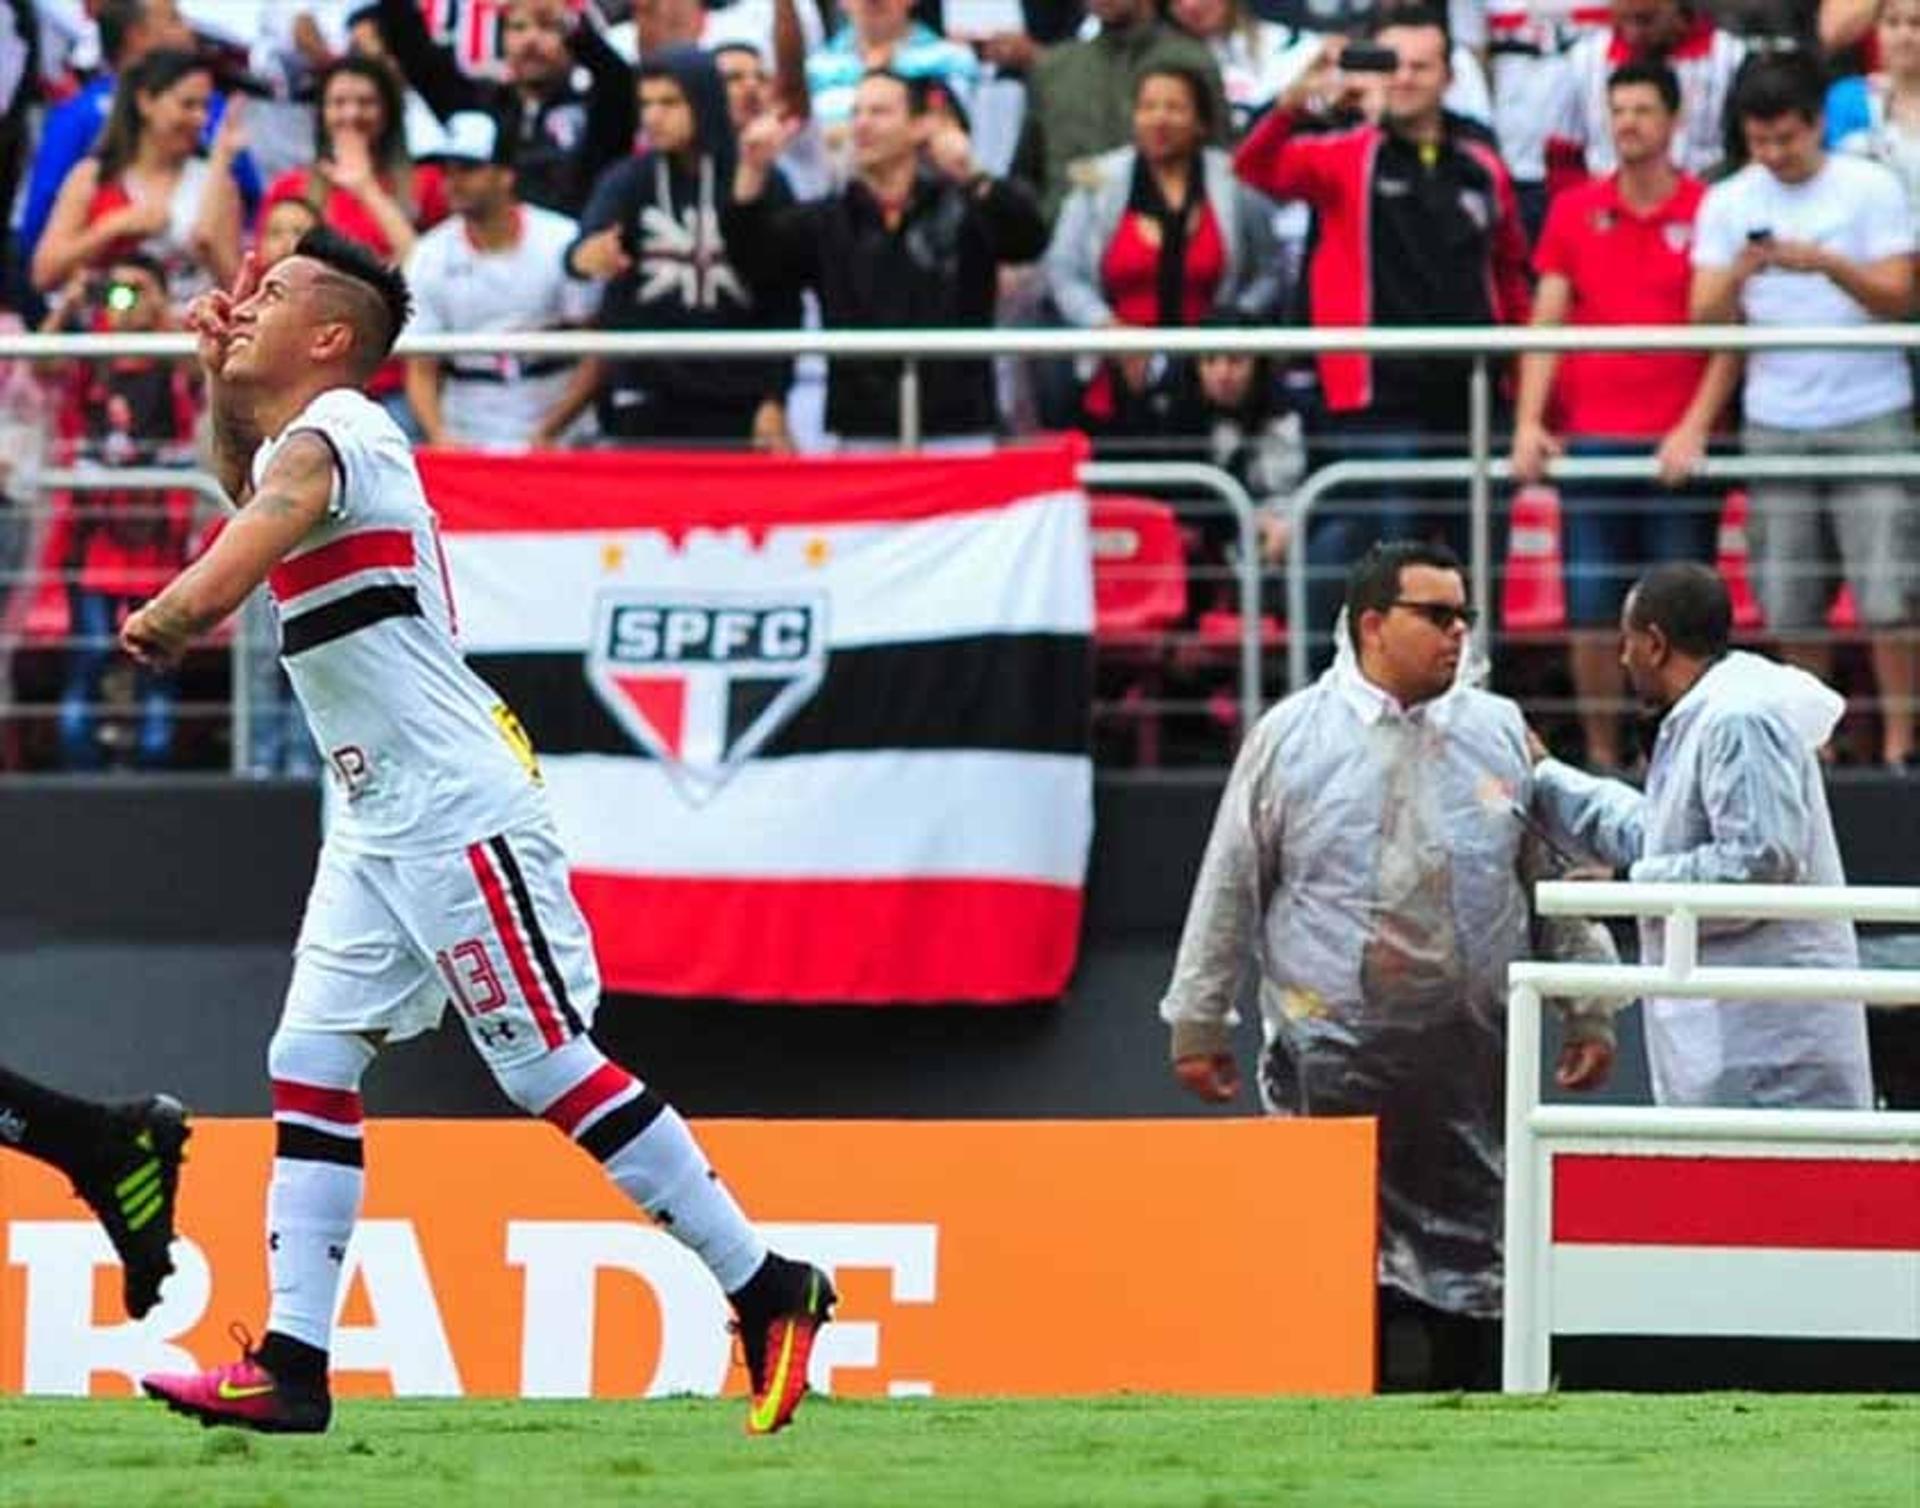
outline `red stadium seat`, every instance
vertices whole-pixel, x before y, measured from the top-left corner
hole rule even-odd
[[[1756,632],[1765,628],[1765,619],[1752,586],[1747,526],[1749,503],[1746,491],[1737,489],[1727,494],[1718,529],[1716,567],[1729,591],[1736,631]]]
[[[1163,644],[1167,631],[1183,619],[1188,607],[1188,572],[1179,523],[1173,507],[1142,497],[1097,495],[1091,499],[1091,543],[1093,566],[1096,639],[1103,645]]]
[[[1143,767],[1159,764],[1160,722],[1158,703],[1164,693],[1165,675],[1171,655],[1172,632],[1188,614],[1189,580],[1185,543],[1175,510],[1164,503],[1136,496],[1096,495],[1091,498],[1090,526],[1095,608],[1095,645],[1104,667],[1121,667],[1124,682],[1116,699],[1135,728],[1135,757]]]
[[[1567,617],[1560,504],[1558,492],[1549,487],[1533,486],[1517,490],[1512,499],[1507,569],[1502,594],[1502,625],[1507,633],[1546,633],[1565,629]]]
[[[1216,609],[1201,613],[1197,626],[1198,642],[1209,651],[1224,650],[1237,654],[1241,644],[1242,615],[1234,610]],[[1264,651],[1278,650],[1286,643],[1286,627],[1276,616],[1264,614],[1259,619],[1258,632],[1260,645]]]

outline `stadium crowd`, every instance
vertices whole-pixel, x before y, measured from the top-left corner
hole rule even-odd
[[[576,326],[665,332],[830,327],[1632,324],[1852,324],[1909,317],[1920,170],[1920,0],[1449,0],[1444,9],[1369,0],[874,0],[277,0],[0,0],[0,174],[14,207],[6,260],[11,318],[48,330],[168,330],[194,294],[323,222],[407,270],[418,332],[505,332]],[[1611,643],[1626,585],[1652,559],[1715,560],[1724,499],[1692,476],[1710,445],[1770,454],[1907,452],[1913,437],[1910,365],[1897,351],[1720,358],[1656,350],[1528,359],[1498,382],[1497,417],[1520,481],[1545,481],[1561,453],[1657,455],[1659,482],[1563,489],[1566,616],[1588,757],[1626,764]],[[928,444],[970,449],[1037,428],[1084,428],[1104,452],[1185,456],[1223,464],[1270,506],[1259,533],[1264,565],[1306,552],[1316,633],[1329,629],[1348,563],[1381,537],[1419,535],[1467,547],[1461,498],[1418,488],[1329,507],[1294,541],[1280,504],[1309,463],[1461,454],[1471,392],[1464,361],[1328,354],[1298,365],[1245,358],[925,364],[920,423]],[[752,445],[771,452],[887,447],[901,430],[897,363],[465,358],[392,362],[374,391],[411,436],[444,445]],[[1761,609],[1794,658],[1819,666],[1836,609],[1865,632],[1880,707],[1864,757],[1899,769],[1912,761],[1920,511],[1900,482],[1751,487],[1751,561]],[[74,500],[55,554],[68,583],[60,757],[77,769],[106,758],[95,722],[112,624],[197,546],[191,514],[134,490]],[[44,372],[46,425],[65,448],[111,462],[166,459],[192,446],[197,397],[182,372],[152,360]],[[173,761],[173,686],[150,677],[133,687],[140,763]],[[1190,548],[1229,567],[1235,542],[1207,534]]]

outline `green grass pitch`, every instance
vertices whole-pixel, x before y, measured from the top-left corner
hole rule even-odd
[[[1847,1508],[1920,1508],[1920,1398],[1570,1395],[1523,1400],[1453,1395],[1379,1399],[1218,1401],[1134,1397],[1036,1401],[809,1401],[792,1431],[766,1441],[744,1437],[740,1404],[697,1400],[643,1402],[344,1402],[323,1439],[280,1439],[208,1430],[140,1402],[0,1399],[0,1508],[403,1508],[447,1504],[533,1508],[649,1504],[725,1508],[959,1508],[1299,1505],[1627,1508],[1750,1508],[1816,1504]]]

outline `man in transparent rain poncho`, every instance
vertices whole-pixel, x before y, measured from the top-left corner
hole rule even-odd
[[[1537,811],[1574,846],[1638,882],[1842,885],[1846,883],[1817,753],[1845,712],[1844,699],[1811,674],[1753,654],[1728,651],[1732,614],[1727,588],[1714,571],[1696,564],[1658,566],[1635,583],[1622,612],[1622,660],[1637,697],[1660,721],[1643,792],[1542,757],[1535,769]],[[1648,1055],[1655,1100],[1660,1105],[1871,1108],[1872,1090],[1864,1006],[1859,1002],[1718,1001],[1654,998],[1645,1003]],[[1854,925],[1844,920],[1701,923],[1697,957],[1701,965],[1857,968]],[[1661,962],[1664,921],[1656,917],[1641,925],[1642,961]]]
[[[1334,667],[1262,717],[1239,752],[1206,852],[1161,1015],[1170,1024],[1175,1073],[1189,1090],[1215,1103],[1233,1099],[1240,1085],[1229,1039],[1247,966],[1257,955],[1262,1023],[1261,1099],[1273,1113],[1379,1117],[1381,1386],[1468,1387],[1497,1384],[1506,974],[1509,962],[1536,954],[1612,962],[1607,933],[1589,923],[1543,918],[1536,948],[1525,887],[1548,870],[1548,858],[1526,814],[1534,792],[1524,721],[1518,707],[1471,684],[1465,571],[1451,552],[1407,541],[1377,545],[1351,569]],[[1566,1010],[1557,1082],[1584,1089],[1603,1083],[1614,1055],[1610,1006],[1582,1001]]]

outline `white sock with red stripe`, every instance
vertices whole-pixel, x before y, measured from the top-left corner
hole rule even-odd
[[[703,1261],[727,1294],[739,1291],[767,1257],[767,1247],[702,1153],[683,1118],[624,1069],[609,1061],[589,1038],[577,1038],[533,1062],[496,1072],[513,1101],[548,1120],[602,1162],[614,1183]]]
[[[328,1349],[346,1248],[359,1215],[364,1185],[360,1079],[377,1052],[363,1037],[352,1035],[280,1027],[269,1050],[277,1150],[267,1202],[268,1262],[272,1286],[268,1336],[282,1336],[324,1351]]]

